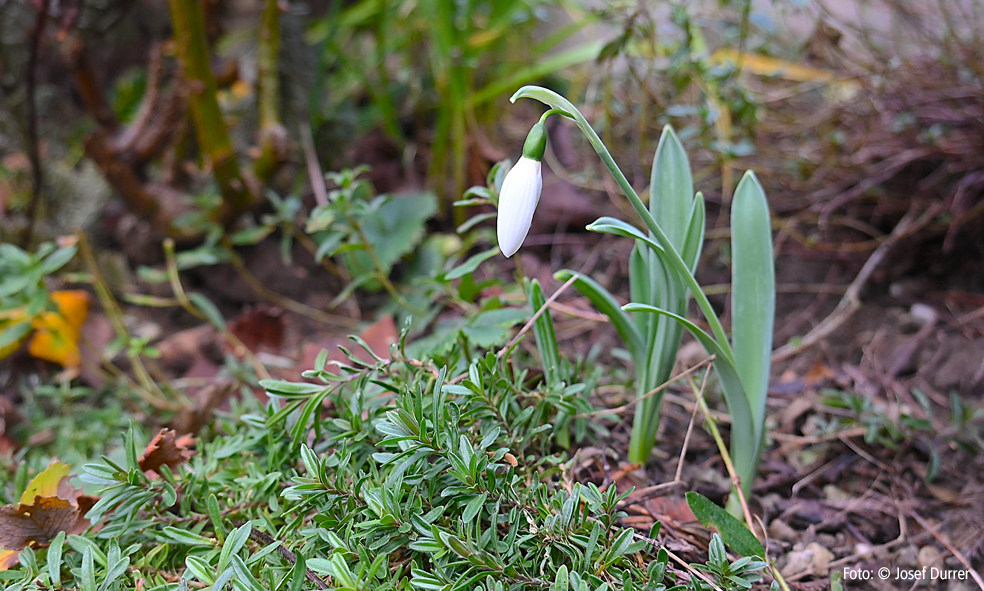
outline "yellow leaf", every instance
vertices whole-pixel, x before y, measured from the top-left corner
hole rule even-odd
[[[719,49],[711,56],[710,61],[716,63],[740,63],[743,70],[762,76],[778,77],[794,81],[803,81],[826,82],[834,80],[837,76],[831,72],[797,64],[782,60],[746,52],[739,52],[732,49]]]
[[[79,331],[86,320],[89,307],[89,293],[83,290],[62,290],[51,292],[51,298],[67,321]]]
[[[730,63],[739,64],[742,70],[759,76],[774,77],[796,82],[807,82],[826,83],[830,84],[840,100],[850,100],[861,88],[857,81],[841,77],[830,71],[801,65],[778,59],[751,53],[722,48],[714,52],[709,61],[713,63]]]
[[[28,351],[33,357],[57,363],[67,368],[76,368],[82,363],[78,346],[80,331],[88,312],[88,295],[84,290],[52,292],[51,297],[60,312],[43,312],[33,321],[36,331],[29,345]]]
[[[70,466],[55,460],[43,471],[36,476],[28,485],[20,500],[20,504],[32,505],[37,496],[46,497],[57,497],[59,484],[63,478],[69,477]]]

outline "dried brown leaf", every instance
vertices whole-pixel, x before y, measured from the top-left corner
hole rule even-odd
[[[30,544],[45,545],[61,531],[67,531],[75,527],[79,519],[79,509],[67,500],[57,498],[36,496],[33,505],[19,505],[15,508],[11,505],[0,507],[0,546],[6,549],[22,549]]]
[[[196,442],[192,435],[178,435],[176,431],[164,428],[160,431],[147,447],[138,461],[139,467],[145,472],[152,472],[156,474],[162,465],[166,465],[172,469],[187,462],[196,452],[190,447]]]

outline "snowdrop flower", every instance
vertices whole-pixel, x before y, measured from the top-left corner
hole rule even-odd
[[[499,247],[504,256],[509,257],[516,253],[528,234],[533,214],[539,200],[542,188],[541,161],[545,150],[546,140],[545,128],[542,121],[533,126],[524,145],[523,156],[508,172],[500,189],[498,205],[497,234]]]

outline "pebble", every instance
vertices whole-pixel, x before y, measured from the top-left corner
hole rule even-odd
[[[917,557],[919,567],[929,567],[937,563],[937,560],[941,553],[935,546],[929,545],[925,545],[919,551]]]
[[[787,541],[794,541],[800,538],[800,534],[781,519],[777,518],[769,524],[769,534],[776,539]]]
[[[808,571],[817,576],[826,576],[829,571],[829,564],[834,558],[833,553],[820,544],[815,542],[808,544],[803,550],[794,550],[786,555],[786,565],[780,569],[784,576],[791,576]]]
[[[851,501],[854,497],[833,484],[828,484],[823,487],[824,495],[828,501]]]
[[[907,568],[914,567],[918,565],[917,553],[915,548],[911,546],[906,546],[900,550],[895,561],[898,566]]]

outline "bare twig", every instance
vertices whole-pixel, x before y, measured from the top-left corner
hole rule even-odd
[[[861,306],[860,294],[873,273],[896,244],[924,227],[933,220],[942,207],[938,203],[926,209],[917,219],[914,208],[910,210],[899,222],[893,231],[871,255],[851,284],[835,310],[809,333],[795,344],[791,343],[783,346],[773,352],[771,361],[776,362],[792,356],[814,345],[835,331],[855,313]]]
[[[973,567],[969,560],[950,543],[948,539],[931,526],[925,519],[913,511],[905,508],[905,512],[917,522],[921,527],[930,532],[931,535],[965,567],[982,591],[984,591],[984,580],[978,572]]]
[[[501,358],[506,354],[533,325],[536,321],[564,291],[574,283],[578,276],[574,275],[552,294],[519,331],[499,352],[497,356]]]
[[[324,323],[349,329],[358,328],[358,321],[347,317],[335,315],[311,307],[270,290],[249,271],[241,257],[231,248],[227,249],[231,262],[245,282],[259,295],[275,303],[283,308]]]
[[[588,413],[576,415],[575,418],[587,418],[623,412],[632,406],[644,400],[661,392],[673,383],[683,378],[688,376],[700,368],[713,362],[716,357],[712,355],[693,366],[672,377],[661,385],[621,406],[608,409],[604,409]]]
[[[249,535],[250,539],[259,544],[266,546],[278,542],[274,538],[265,533],[253,528],[252,528]],[[305,568],[305,578],[316,586],[320,590],[330,589],[329,585],[315,573],[311,569]],[[277,552],[292,566],[296,565],[297,561],[296,554],[287,549],[281,542],[277,547]]]
[[[129,333],[123,320],[123,313],[102,276],[90,245],[85,234],[79,231],[78,236],[79,251],[92,278],[92,283],[101,302],[105,313],[118,337],[122,339],[129,339]],[[168,410],[182,410],[190,406],[190,401],[180,399],[179,392],[179,402],[172,402],[148,372],[139,353],[132,351],[130,347],[125,347],[139,385],[134,391],[146,402],[156,408]],[[177,392],[174,388],[167,389]]]
[[[697,403],[701,410],[708,428],[717,445],[732,482],[733,489],[736,493],[748,527],[752,530],[754,522],[743,491],[741,480],[735,469],[726,445],[717,428],[716,423],[710,413],[703,396],[704,383],[698,392],[691,379],[691,388],[695,394]],[[779,571],[770,563],[769,568],[774,578],[785,591],[790,591],[789,587]],[[707,377],[705,374],[704,384]]]
[[[308,175],[315,197],[316,203],[323,206],[328,204],[328,195],[323,172],[319,162],[312,135],[309,124],[303,123],[300,127],[301,146],[304,152]]]

